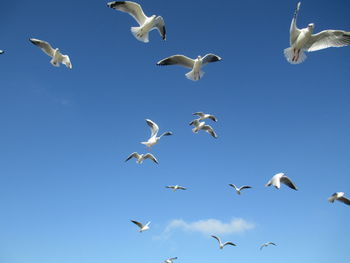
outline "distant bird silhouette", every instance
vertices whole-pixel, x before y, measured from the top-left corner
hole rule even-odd
[[[253,188],[250,186],[242,186],[238,188],[238,187],[233,184],[230,184],[228,185],[232,187],[236,190],[237,194],[241,195],[239,194],[241,194],[241,190],[246,189]]]
[[[217,240],[219,244],[219,248],[222,249],[227,245],[235,246],[237,245],[231,242],[228,242],[222,243],[220,238],[214,235],[211,236]]]
[[[149,226],[151,222],[148,222],[148,223],[144,225],[141,223],[137,221],[133,220],[130,221],[133,222],[135,224],[140,228],[139,232],[142,232],[147,230],[151,228]]]
[[[150,153],[144,154],[138,154],[137,152],[133,152],[133,153],[129,155],[127,159],[126,158],[125,162],[131,159],[132,158],[136,158],[137,160],[135,161],[139,164],[143,164],[142,163],[145,159],[149,159],[158,164],[158,162],[156,158]]]

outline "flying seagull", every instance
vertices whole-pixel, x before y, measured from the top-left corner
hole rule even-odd
[[[208,54],[203,57],[199,56],[195,59],[192,59],[186,56],[182,55],[177,55],[171,56],[162,60],[157,63],[157,65],[178,65],[191,69],[191,71],[186,74],[186,77],[191,80],[196,81],[200,79],[204,74],[204,73],[205,72],[201,71],[202,66],[212,62],[220,61],[222,59],[218,56],[213,54]]]
[[[149,119],[146,119],[146,123],[147,123],[151,130],[151,137],[149,138],[147,142],[141,142],[141,144],[143,144],[147,146],[147,147],[151,147],[157,143],[160,139],[163,136],[167,136],[172,135],[172,132],[165,132],[161,135],[158,138],[157,136],[159,129],[158,125],[156,123]]]
[[[233,187],[236,191],[239,196],[241,194],[241,190],[246,189],[253,188],[250,186],[242,186],[239,188],[233,184],[229,184],[229,186]]]
[[[301,2],[299,2],[295,11],[294,16],[291,23],[290,30],[290,47],[285,49],[284,52],[286,58],[289,63],[294,64],[298,64],[302,62],[307,58],[303,51],[311,52],[331,47],[341,47],[345,46],[350,45],[350,33],[342,30],[325,30],[320,32],[316,34],[313,34],[314,28],[314,24],[310,23],[306,28],[301,29],[297,28],[297,17],[300,7]]]
[[[166,188],[174,189],[173,190],[174,192],[179,189],[182,190],[186,190],[187,188],[177,185],[173,185],[175,186],[166,186]]]
[[[140,233],[149,229],[150,228],[149,225],[151,222],[148,222],[148,223],[144,225],[141,223],[137,221],[132,220],[130,221],[137,225],[140,229],[139,231]]]
[[[70,59],[68,55],[62,55],[59,49],[57,48],[54,49],[48,42],[33,38],[28,39],[35,45],[39,47],[42,51],[52,58],[50,62],[53,66],[58,67],[60,66],[60,63],[64,64],[67,68],[72,69],[72,65],[70,61]]]
[[[191,121],[190,125],[194,125],[195,127],[191,130],[195,133],[198,133],[199,130],[203,130],[210,134],[212,137],[217,138],[219,138],[218,137],[213,128],[209,125],[205,125],[205,122],[199,122],[198,119]]]
[[[208,118],[215,122],[217,122],[217,118],[213,115],[209,114],[206,114],[202,112],[196,112],[192,114],[195,115],[199,116],[198,120],[200,121]]]
[[[0,50],[0,54],[3,54],[5,52],[2,50]]]
[[[267,242],[269,243],[265,243],[260,246],[260,250],[261,250],[265,247],[270,246],[268,245],[272,245],[276,246],[276,244],[272,242]]]
[[[344,192],[337,192],[335,193],[330,197],[328,199],[329,202],[334,203],[335,200],[337,200],[344,203],[345,204],[350,205],[350,199],[349,199],[345,197],[344,196]]]
[[[147,43],[149,42],[149,32],[154,29],[158,30],[163,40],[167,39],[166,38],[166,32],[164,20],[161,16],[152,15],[151,17],[147,17],[144,13],[141,6],[137,3],[129,1],[115,1],[107,3],[108,7],[124,12],[128,13],[137,21],[140,26],[138,27],[131,27],[131,31],[134,36],[140,41]]]
[[[294,183],[283,173],[279,173],[275,175],[270,179],[270,181],[264,186],[269,186],[273,185],[274,186],[278,189],[280,188],[281,184],[282,183],[295,190],[298,190]]]
[[[237,245],[231,242],[228,242],[222,243],[220,238],[214,235],[211,236],[216,239],[219,243],[220,250],[221,249],[225,248],[224,247],[224,246],[229,245],[235,246]]]
[[[168,263],[174,263],[172,262],[178,258],[176,257],[171,258],[167,259],[163,262]]]
[[[158,164],[158,162],[156,158],[150,153],[142,154],[138,154],[137,152],[133,152],[133,153],[129,155],[127,159],[126,158],[125,162],[131,159],[132,158],[136,158],[137,160],[135,161],[139,164],[143,164],[142,163],[145,159],[149,159]]]

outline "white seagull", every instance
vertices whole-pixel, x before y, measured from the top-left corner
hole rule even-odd
[[[157,63],[157,65],[179,65],[191,69],[191,71],[186,74],[186,77],[191,80],[196,81],[200,79],[204,74],[205,73],[201,70],[202,66],[203,66],[209,63],[218,61],[222,60],[220,57],[214,54],[208,54],[203,57],[199,56],[195,59],[192,59],[186,56],[182,55],[177,55],[171,56],[162,60]]]
[[[198,120],[200,121],[208,118],[215,122],[217,122],[217,118],[213,115],[209,114],[206,114],[202,112],[196,112],[192,114],[195,115],[199,116]]]
[[[316,34],[313,34],[314,24],[310,23],[307,28],[298,29],[296,24],[297,22],[297,17],[300,7],[301,2],[299,2],[295,11],[294,16],[291,23],[290,30],[290,47],[285,49],[284,52],[286,58],[289,63],[294,64],[298,64],[302,62],[307,58],[303,51],[311,52],[331,47],[341,47],[345,46],[350,45],[350,33],[342,30],[325,30],[320,32]]]
[[[260,246],[260,250],[261,250],[265,247],[270,246],[268,245],[272,245],[276,246],[276,244],[272,242],[269,242],[265,243]]]
[[[239,196],[241,194],[241,190],[246,189],[253,188],[250,186],[242,186],[238,188],[237,186],[233,184],[229,184],[229,186],[233,187],[236,191]]]
[[[157,29],[164,41],[166,38],[166,32],[164,20],[161,16],[152,15],[151,17],[147,17],[144,13],[141,6],[137,3],[129,1],[115,1],[107,3],[108,7],[124,12],[128,13],[137,21],[140,26],[138,27],[131,27],[131,31],[134,36],[140,41],[145,43],[149,42],[149,32],[153,30],[153,29]]]
[[[139,231],[140,233],[149,229],[150,229],[149,224],[152,222],[148,222],[148,223],[144,225],[141,223],[137,221],[133,220],[130,221],[137,225],[140,229]]]
[[[163,136],[167,136],[172,135],[172,132],[165,132],[158,137],[157,136],[159,129],[158,125],[156,123],[149,119],[146,119],[146,123],[147,123],[151,130],[151,136],[148,140],[147,142],[141,142],[141,144],[143,144],[147,146],[147,147],[151,147],[157,143],[160,139]]]
[[[205,122],[199,122],[199,120],[198,119],[191,121],[190,125],[194,125],[196,127],[191,130],[195,133],[198,133],[199,130],[203,130],[210,134],[212,137],[217,138],[219,138],[218,137],[213,128],[209,125],[205,125]]]
[[[167,259],[163,262],[168,263],[174,263],[172,262],[178,258],[176,257],[171,258]]]
[[[279,173],[275,175],[268,181],[268,183],[264,186],[269,186],[273,185],[274,186],[278,189],[280,188],[281,184],[282,183],[295,190],[298,190],[295,184],[283,173]]]
[[[228,241],[229,242],[222,243],[220,238],[214,235],[211,236],[216,239],[218,241],[220,249],[222,249],[225,247],[223,246],[230,245],[235,246],[237,245],[233,243]]]
[[[177,185],[172,185],[174,186],[166,186],[166,188],[174,189],[173,190],[174,192],[179,189],[182,190],[186,190],[187,188]]]
[[[59,49],[57,48],[54,49],[48,42],[37,39],[31,38],[29,40],[35,45],[39,47],[42,51],[52,58],[50,62],[53,66],[58,67],[60,66],[60,63],[64,64],[67,68],[72,69],[72,65],[70,59],[68,55],[62,55]]]
[[[134,157],[134,158],[138,159],[135,161],[139,164],[143,164],[142,163],[145,159],[149,159],[158,164],[158,162],[156,158],[150,153],[142,154],[138,154],[137,152],[133,152],[133,153],[129,155],[127,159],[126,158],[125,162],[129,160]]]
[[[350,205],[350,199],[349,199],[345,197],[344,196],[344,192],[337,192],[332,195],[332,196],[328,198],[328,201],[332,203],[336,200],[337,200],[344,203],[345,204]]]
[[[0,50],[0,54],[3,54],[5,52],[2,50]]]

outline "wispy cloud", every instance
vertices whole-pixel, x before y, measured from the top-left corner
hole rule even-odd
[[[202,220],[191,222],[187,222],[181,219],[176,219],[171,221],[167,226],[164,232],[168,234],[175,229],[180,229],[184,231],[195,232],[199,232],[206,235],[211,234],[221,234],[221,235],[237,233],[242,233],[255,227],[255,225],[241,218],[235,218],[230,221],[226,223],[216,219],[210,219]]]

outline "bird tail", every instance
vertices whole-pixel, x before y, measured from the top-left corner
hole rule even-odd
[[[131,31],[132,33],[135,37],[136,38],[140,41],[146,43],[150,42],[149,41],[149,32],[142,32],[141,29],[143,28],[139,27],[131,27]]]
[[[193,71],[191,71],[186,74],[185,74],[187,78],[194,81],[198,81],[199,79],[203,77],[204,73],[203,71],[196,72],[192,70]]]
[[[291,47],[284,49],[284,54],[288,62],[292,64],[299,64],[303,62],[307,57],[302,49],[298,50],[295,49]]]

